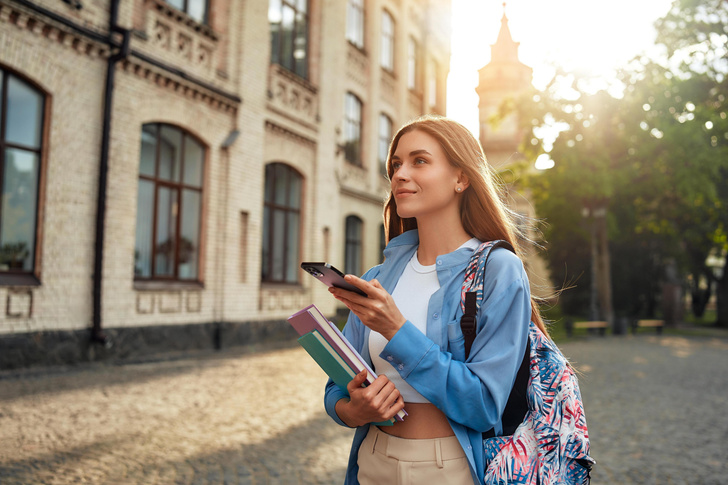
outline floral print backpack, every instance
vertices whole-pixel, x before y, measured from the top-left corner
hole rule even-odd
[[[534,323],[530,321],[527,353],[504,412],[504,429],[507,433],[506,415],[518,416],[511,435],[495,437],[492,432],[484,433],[485,462],[486,468],[484,480],[485,485],[525,484],[529,485],[586,484],[590,483],[590,472],[596,461],[588,455],[590,449],[586,420],[577,378],[574,371],[558,348]],[[467,269],[463,286],[461,306],[463,310],[461,325],[466,342],[466,358],[475,337],[475,314],[483,296],[483,283],[486,263],[491,250],[497,247],[513,248],[508,242],[499,240],[482,243],[472,257]],[[516,388],[525,384],[525,402],[519,408]]]

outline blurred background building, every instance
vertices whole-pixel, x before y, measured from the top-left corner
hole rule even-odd
[[[1,150],[2,200],[0,215],[0,369],[39,363],[62,363],[109,357],[134,357],[159,351],[222,347],[253,342],[288,332],[285,317],[314,301],[328,315],[337,311],[325,288],[298,269],[301,260],[329,261],[347,272],[358,273],[379,262],[384,239],[381,212],[388,185],[383,172],[389,139],[402,123],[422,113],[445,113],[450,53],[450,1],[438,0],[243,0],[110,0],[1,0],[0,9]]]
[[[491,47],[491,60],[479,70],[478,84],[476,90],[479,100],[478,106],[479,116],[479,138],[488,162],[499,172],[507,172],[515,165],[526,161],[526,157],[520,152],[520,146],[527,131],[520,126],[517,112],[513,112],[504,117],[500,116],[499,112],[504,102],[520,102],[519,98],[533,90],[532,81],[533,69],[520,61],[518,54],[519,43],[513,40],[509,27],[504,5],[504,11],[501,21],[501,26],[496,41]],[[531,241],[539,242],[537,218],[528,190],[518,186],[517,180],[507,184],[507,201],[509,206],[521,219],[521,233]],[[549,299],[554,295],[545,261],[539,254],[535,245],[528,243],[524,245],[524,263],[529,274],[532,293],[540,298]],[[513,177],[503,176],[504,181]],[[532,173],[536,171],[530,163]]]

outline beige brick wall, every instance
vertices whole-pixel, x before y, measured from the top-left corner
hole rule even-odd
[[[366,2],[366,38],[364,52],[351,47],[345,39],[346,2],[335,0],[311,0],[310,79],[303,80],[270,63],[267,1],[232,2],[212,0],[211,28],[198,28],[183,15],[176,15],[160,0],[134,0],[121,4],[120,23],[135,30],[131,38],[132,50],[185,73],[186,79],[133,56],[117,64],[110,149],[103,272],[102,326],[110,328],[153,325],[282,319],[312,302],[331,315],[337,306],[324,287],[301,272],[298,287],[260,284],[264,167],[269,162],[285,162],[304,176],[300,259],[327,260],[344,268],[344,219],[353,213],[364,220],[364,269],[378,263],[382,201],[388,189],[379,172],[377,157],[379,112],[386,112],[394,121],[394,130],[412,116],[429,110],[426,61],[432,59],[440,65],[438,85],[443,92],[449,64],[449,40],[426,33],[436,9],[424,9],[427,2],[412,0]],[[95,216],[105,77],[108,47],[85,40],[77,34],[64,41],[40,28],[18,27],[13,13],[23,8],[0,8],[0,44],[3,67],[25,75],[49,94],[52,103],[44,203],[42,281],[39,287],[0,287],[0,333],[87,328],[91,325]],[[133,273],[141,125],[152,122],[170,123],[197,136],[207,148],[204,196],[204,222],[203,287],[135,285]],[[342,139],[344,93],[353,91],[364,101],[364,167],[351,167],[337,148]],[[61,2],[47,0],[36,3],[82,26],[104,33],[108,25],[108,1],[85,0],[83,10],[74,11]],[[386,5],[396,18],[397,47],[395,76],[383,75],[379,62],[381,9]],[[406,36],[417,37],[425,51],[421,59],[421,93],[413,97],[406,85]],[[221,144],[234,129],[240,134],[232,146],[224,150]],[[28,18],[43,21],[42,15],[27,11]],[[445,112],[443,95],[437,110]]]

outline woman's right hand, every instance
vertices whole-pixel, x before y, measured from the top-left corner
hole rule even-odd
[[[404,400],[392,382],[383,375],[378,376],[372,384],[366,387],[361,387],[366,379],[367,373],[365,369],[354,377],[346,387],[349,394],[349,399],[342,399],[337,402],[335,408],[337,414],[344,423],[351,427],[358,427],[373,422],[382,422],[393,418],[398,412],[404,408]]]

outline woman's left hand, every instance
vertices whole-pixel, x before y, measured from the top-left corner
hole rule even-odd
[[[359,317],[363,324],[390,340],[394,335],[404,324],[406,320],[397,307],[392,297],[381,285],[376,279],[367,281],[352,275],[345,275],[346,281],[364,291],[369,297],[362,296],[353,292],[338,288],[329,288],[329,292],[338,300],[345,304],[347,308]]]

